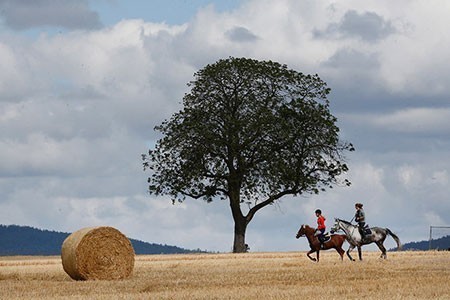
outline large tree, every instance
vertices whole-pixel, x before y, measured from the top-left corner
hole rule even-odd
[[[209,202],[218,199],[228,200],[234,221],[234,237],[233,252],[246,252],[245,239],[246,229],[256,212],[287,195],[298,195],[306,193],[318,193],[336,184],[350,185],[349,181],[339,176],[348,170],[342,152],[354,149],[350,143],[340,141],[335,117],[330,113],[327,97],[330,91],[318,75],[305,75],[276,62],[231,57],[208,65],[194,74],[194,80],[189,83],[190,91],[183,97],[183,109],[154,129],[161,133],[162,137],[143,159],[144,169],[150,169],[149,190],[151,194],[172,196],[174,200],[183,201],[186,197],[201,198]]]

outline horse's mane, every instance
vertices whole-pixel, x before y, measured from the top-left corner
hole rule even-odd
[[[345,220],[337,218],[337,220],[338,220],[348,225],[352,225],[351,222],[349,222]]]
[[[308,224],[304,224],[302,225],[305,229],[309,229],[309,230],[313,229],[314,231],[315,227],[309,226]]]

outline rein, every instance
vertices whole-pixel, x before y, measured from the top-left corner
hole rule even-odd
[[[356,229],[356,226],[343,220],[337,219],[338,225],[339,228],[343,230],[348,237],[351,238],[352,241],[356,243],[355,239],[354,238],[354,233]],[[349,229],[350,226],[352,229]],[[351,232],[349,231],[351,230]]]

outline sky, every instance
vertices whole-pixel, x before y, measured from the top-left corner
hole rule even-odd
[[[450,81],[449,1],[397,0],[338,1],[328,0],[264,0],[202,1],[48,0],[24,1],[0,0],[0,223],[23,225],[58,231],[71,232],[90,226],[113,226],[131,238],[192,249],[227,252],[232,250],[233,224],[229,206],[226,201],[205,202],[191,199],[173,206],[170,197],[149,195],[147,191],[147,172],[143,171],[141,158],[159,137],[153,128],[182,108],[182,99],[195,72],[214,61],[232,56],[276,61],[300,72],[319,75],[331,89],[331,113],[337,117],[342,140],[353,143],[357,151],[346,154],[351,187],[337,186],[321,194],[286,198],[258,212],[248,227],[246,239],[251,251],[297,251],[307,249],[309,243],[303,238],[296,240],[295,235],[301,224],[315,225],[315,209],[320,207],[327,219],[326,224],[331,227],[335,217],[349,220],[354,216],[354,202],[363,202],[368,225],[387,227],[397,234],[403,243],[428,239],[429,226],[450,226]],[[389,237],[385,245],[391,249],[396,243]]]

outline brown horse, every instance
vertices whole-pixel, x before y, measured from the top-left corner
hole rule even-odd
[[[343,243],[346,239],[346,235],[331,235],[330,239],[323,244],[323,248],[321,248],[321,244],[315,235],[314,237],[315,229],[307,225],[302,225],[299,230],[296,236],[297,239],[302,236],[306,236],[308,240],[311,250],[306,254],[311,260],[319,262],[319,254],[320,250],[335,249],[339,254],[343,261],[343,256],[345,252],[342,248]],[[316,258],[310,256],[312,252],[316,252]]]

